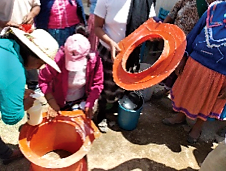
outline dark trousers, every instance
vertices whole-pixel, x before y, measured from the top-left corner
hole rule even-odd
[[[97,125],[99,123],[104,119],[106,119],[106,106],[107,102],[105,98],[104,99],[103,95],[101,95],[98,100],[98,108],[97,113],[98,111],[97,118]],[[102,93],[104,93],[103,91]]]
[[[172,72],[166,79],[162,81],[167,87],[172,88],[178,76],[174,73],[176,72]]]
[[[0,157],[1,159],[5,159],[9,158],[12,154],[13,153],[12,149],[10,149],[2,140],[0,136]]]
[[[124,93],[124,89],[120,88],[115,82],[114,83],[112,69],[113,63],[111,59],[111,54],[109,50],[100,44],[99,43],[98,50],[99,54],[102,59],[103,66],[104,72],[104,88],[100,95],[100,96],[98,100],[97,121],[98,123],[102,121],[104,119],[106,119],[106,107],[107,103],[108,103],[112,104],[116,102],[122,97]]]

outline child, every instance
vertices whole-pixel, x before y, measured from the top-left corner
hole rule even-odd
[[[63,46],[59,50],[55,58],[56,63],[57,63],[61,70],[61,73],[57,73],[57,72],[47,65],[45,68],[40,71],[39,78],[39,85],[42,92],[44,93],[48,103],[51,107],[48,113],[51,117],[53,117],[60,113],[60,110],[72,110],[71,107],[75,104],[83,104],[80,102],[85,101],[84,112],[88,118],[92,118],[93,114],[93,108],[95,100],[98,98],[103,88],[103,68],[101,60],[97,53],[90,53],[90,44],[87,38],[80,34],[74,34],[68,38]]]

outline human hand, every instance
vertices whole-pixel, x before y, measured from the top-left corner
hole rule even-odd
[[[226,87],[225,87],[221,89],[218,95],[218,98],[221,99],[226,99]]]
[[[175,70],[175,74],[178,76],[182,74],[184,67],[186,63],[186,59],[187,58],[183,57],[179,64],[176,68]]]
[[[47,119],[51,121],[53,119],[58,115],[61,114],[60,109],[60,107],[57,103],[54,97],[53,96],[51,97],[52,96],[48,97],[47,101],[49,105],[49,107],[47,113]]]
[[[25,111],[29,109],[31,107],[32,107],[35,100],[35,99],[30,96],[32,94],[34,94],[34,91],[30,89],[25,89],[24,96],[24,100],[23,101],[24,105],[24,109]]]
[[[85,106],[84,113],[85,113],[87,118],[92,119],[93,117],[93,112],[92,108],[86,107]]]
[[[16,23],[11,21],[8,21],[5,25],[6,27],[10,26],[11,27],[19,28],[19,24]]]
[[[24,95],[24,99],[28,97],[32,94],[34,94],[34,91],[30,89],[25,89]]]
[[[30,13],[25,16],[24,17],[22,23],[23,24],[33,24],[34,22],[34,17],[32,13]]]
[[[114,62],[116,55],[116,53],[120,52],[121,50],[116,42],[112,41],[110,41],[109,46],[110,46],[111,56],[112,61]]]
[[[46,116],[49,121],[51,121],[57,116],[62,114],[60,110],[56,109],[58,110],[56,110],[49,106],[48,110],[47,111],[47,116]]]
[[[25,111],[32,107],[34,103],[35,99],[29,96],[27,96],[27,97],[23,99],[24,109]]]
[[[153,19],[155,22],[162,23],[162,20],[159,18],[155,16],[154,15]]]

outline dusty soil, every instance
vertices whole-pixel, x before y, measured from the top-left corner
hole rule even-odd
[[[106,134],[102,134],[99,138],[95,140],[90,151],[87,155],[88,165],[89,171],[159,171],[173,171],[180,170],[193,171],[198,170],[206,155],[217,145],[216,141],[223,141],[215,133],[218,129],[226,125],[226,123],[221,121],[210,121],[206,122],[199,142],[195,145],[191,145],[186,142],[186,138],[188,134],[189,126],[187,125],[169,127],[162,124],[162,119],[173,115],[174,113],[171,108],[171,102],[167,97],[160,100],[153,99],[150,101],[145,103],[136,129],[132,131],[126,131],[122,129],[114,122],[113,123]],[[0,123],[0,135],[7,144],[13,148],[18,148],[19,127],[26,122],[26,116],[21,122],[16,125],[12,126],[5,125],[1,120]],[[30,166],[30,162],[24,158],[16,161],[6,166],[0,163],[0,171],[28,171]],[[109,115],[108,116],[111,121],[117,121],[117,115]]]

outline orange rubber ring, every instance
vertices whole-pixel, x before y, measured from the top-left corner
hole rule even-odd
[[[184,54],[186,46],[186,37],[184,33],[180,28],[175,25],[166,23],[157,23],[151,18],[143,24],[131,34],[121,41],[118,44],[122,51],[117,55],[113,65],[113,78],[116,84],[126,90],[139,90],[147,88],[152,86],[160,82],[170,75],[175,69],[177,65],[178,65]],[[142,43],[148,40],[155,38],[162,38],[164,41],[164,48],[162,53],[158,60],[149,68],[141,72],[137,73],[130,73],[126,71],[126,62],[129,57],[130,53],[138,46]]]

